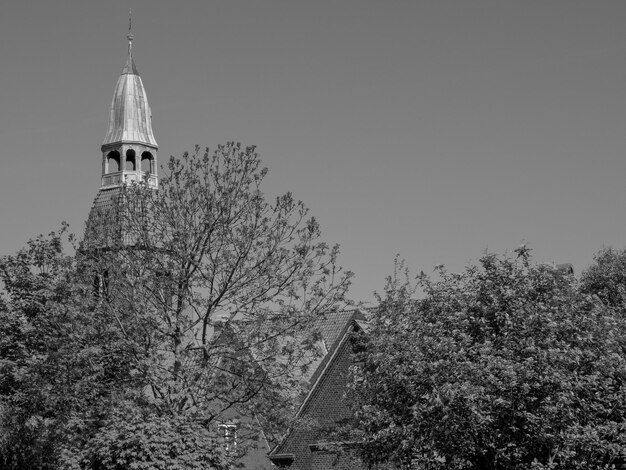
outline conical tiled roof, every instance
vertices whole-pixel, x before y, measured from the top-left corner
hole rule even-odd
[[[151,112],[144,87],[132,57],[132,35],[128,34],[129,44],[127,61],[117,82],[115,89],[110,111],[108,130],[104,140],[103,145],[122,142],[133,142],[145,144],[156,148],[158,146],[153,134],[151,122]]]

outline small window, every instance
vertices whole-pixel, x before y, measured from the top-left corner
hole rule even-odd
[[[234,424],[219,424],[218,428],[222,434],[225,440],[226,445],[226,449],[225,449],[227,453],[232,453],[236,451],[237,443],[237,426]]]
[[[365,381],[364,371],[365,361],[354,361],[350,369],[353,379],[355,383],[360,384]]]
[[[162,309],[166,312],[173,308],[174,292],[174,288],[172,284],[172,276],[166,273],[162,272],[157,272],[156,276],[157,282],[157,286],[156,292],[158,301]]]
[[[102,300],[109,300],[109,275],[107,269],[101,273],[94,276],[93,287],[93,294],[95,299]]]

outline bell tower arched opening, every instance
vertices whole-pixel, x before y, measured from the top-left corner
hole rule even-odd
[[[136,154],[134,150],[129,148],[126,152],[126,158],[125,169],[129,171],[135,171],[136,169]]]
[[[107,164],[106,173],[112,173],[120,171],[120,153],[115,150],[107,153]]]
[[[146,151],[141,154],[141,170],[145,173],[150,173],[150,174],[154,173],[154,158],[153,156],[150,152]]]

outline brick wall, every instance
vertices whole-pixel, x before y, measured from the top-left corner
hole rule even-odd
[[[294,428],[281,447],[281,454],[294,454],[295,458],[289,469],[294,470],[330,469],[353,470],[364,468],[354,459],[345,454],[339,457],[330,452],[317,451],[312,453],[309,445],[332,438],[330,430],[337,423],[350,418],[352,414],[344,396],[349,374],[349,368],[352,363],[350,341],[346,339],[338,348],[332,360],[320,378],[313,392],[301,413],[301,422]]]
[[[311,455],[311,470],[327,470],[331,469],[344,470],[360,470],[365,468],[358,457],[349,451],[341,453],[338,453],[321,450],[312,450]]]

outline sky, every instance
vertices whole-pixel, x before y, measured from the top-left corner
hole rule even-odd
[[[99,187],[102,144],[114,87],[125,62],[129,6],[133,8],[133,55],[151,106],[160,162],[198,146],[213,148],[230,140],[256,146],[269,172],[264,189],[269,198],[291,190],[320,222],[326,242],[341,244],[341,264],[356,274],[350,297],[358,301],[373,301],[373,292],[382,290],[398,253],[413,271],[430,273],[440,263],[457,272],[487,252],[505,253],[526,242],[538,263],[571,262],[579,275],[603,246],[626,247],[626,3],[622,0],[405,0],[178,0],[129,0],[97,1],[1,0],[0,35],[0,256],[16,252],[31,237],[56,229],[66,220],[79,236]]]

